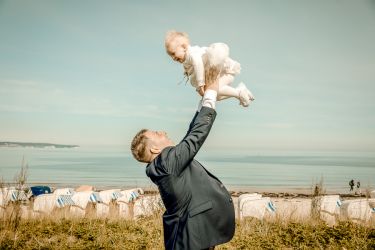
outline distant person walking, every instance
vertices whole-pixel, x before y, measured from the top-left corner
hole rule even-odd
[[[357,180],[357,186],[356,184],[357,189],[357,193],[360,194],[361,194],[360,185],[361,185],[359,180],[358,182]]]
[[[349,184],[350,188],[350,191],[353,191],[353,188],[355,184],[354,185],[354,180],[352,180],[354,179],[350,180]]]

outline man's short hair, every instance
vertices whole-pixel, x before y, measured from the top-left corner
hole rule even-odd
[[[135,159],[141,162],[148,163],[147,158],[146,152],[147,140],[148,139],[146,135],[145,134],[146,131],[148,131],[147,129],[143,129],[139,131],[134,137],[131,144],[131,151]]]

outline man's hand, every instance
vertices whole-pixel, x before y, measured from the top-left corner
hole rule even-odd
[[[218,80],[220,71],[218,69],[214,68],[209,68],[209,69],[205,71],[205,85],[204,87],[205,91],[209,89],[213,90],[217,92],[219,87]]]

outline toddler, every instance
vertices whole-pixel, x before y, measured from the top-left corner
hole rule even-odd
[[[252,94],[242,82],[235,88],[231,86],[235,75],[240,73],[241,68],[239,63],[229,57],[229,49],[227,45],[223,43],[216,43],[212,44],[208,47],[190,46],[188,35],[184,32],[170,31],[166,33],[165,44],[166,50],[173,60],[182,64],[184,68],[184,73],[190,80],[191,85],[196,88],[200,95],[203,95],[205,83],[205,69],[214,68],[219,72],[219,83],[218,100],[222,100],[230,97],[234,97],[238,99],[243,107],[248,107],[250,103],[254,98]]]

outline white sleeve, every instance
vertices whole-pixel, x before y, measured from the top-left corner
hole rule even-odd
[[[197,83],[197,86],[200,87],[205,85],[204,72],[204,67],[203,60],[200,54],[192,53],[191,58],[195,74]]]
[[[215,109],[216,104],[217,92],[214,90],[208,89],[210,90],[206,90],[202,99],[199,103],[198,109],[198,113],[201,110],[202,106],[209,107]]]

